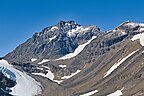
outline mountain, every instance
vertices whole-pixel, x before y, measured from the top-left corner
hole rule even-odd
[[[48,27],[43,30],[39,33],[35,33],[32,38],[28,39],[27,41],[16,48],[13,52],[8,54],[5,58],[7,58],[13,62],[11,63],[31,63],[31,59],[33,58],[42,59],[55,59],[59,57],[63,56],[74,51],[78,46],[79,45],[84,43],[88,41],[93,36],[97,34],[98,34],[99,30],[100,29],[95,26],[82,26],[73,21],[69,21],[65,22],[66,21],[60,21],[58,24],[50,27]]]
[[[27,96],[39,95],[37,96],[122,96],[144,96],[144,86],[143,88],[144,80],[144,53],[144,24],[126,21],[115,28],[111,30],[102,33],[99,27],[93,25],[87,26],[83,26],[78,24],[74,21],[60,21],[59,23],[53,26],[48,27],[44,29],[39,33],[35,33],[32,37],[22,44],[18,46],[15,50],[4,56],[2,60],[0,60],[0,68],[4,68],[10,71],[3,71],[1,72],[4,77],[11,80],[12,79],[8,77],[15,77],[15,79],[9,82],[14,85],[10,86],[4,85],[4,86],[9,88],[12,91],[7,93],[14,95]],[[28,93],[23,93],[25,92],[21,90],[28,90]],[[21,84],[24,84],[28,86],[22,86]]]

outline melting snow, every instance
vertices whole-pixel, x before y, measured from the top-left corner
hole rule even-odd
[[[31,61],[33,62],[37,60],[36,58],[32,58]]]
[[[133,41],[139,39],[140,41],[140,43],[143,47],[144,45],[144,33],[142,33],[140,34],[134,35],[132,39],[131,40]]]
[[[120,90],[118,90],[113,93],[112,93],[106,96],[122,96],[124,94],[121,92],[123,89]]]
[[[89,96],[94,94],[98,92],[98,90],[95,90],[81,95],[78,96]]]
[[[77,70],[76,72],[71,74],[72,75],[66,76],[61,77],[61,79],[68,79],[79,73],[81,70]]]
[[[8,64],[9,63],[5,60],[0,60],[0,65],[7,68],[9,70],[15,74],[16,78],[16,80],[17,84],[13,87],[11,88],[12,92],[10,94],[18,96],[33,96],[41,93],[41,91],[40,84],[37,82],[35,80],[25,73],[18,70],[13,67],[12,65]]]
[[[37,64],[40,64],[50,61],[49,59],[43,59],[42,61]]]
[[[49,42],[55,39],[57,36],[56,35],[50,38],[49,39],[50,41]]]
[[[121,60],[113,65],[105,74],[103,78],[107,77],[109,74],[110,74],[119,66],[126,60],[131,56],[139,50],[137,50],[131,53],[127,56],[125,57]]]
[[[83,44],[78,46],[73,53],[70,53],[64,56],[57,59],[55,60],[63,60],[72,58],[78,55],[87,45],[91,43],[91,41],[95,39],[96,37],[97,36],[93,36],[89,41]]]

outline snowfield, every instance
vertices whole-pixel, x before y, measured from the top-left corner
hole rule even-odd
[[[137,50],[131,53],[127,56],[123,58],[123,59],[118,62],[115,63],[105,74],[103,78],[107,77],[109,75],[119,66],[126,60],[131,56],[139,50]]]
[[[9,64],[8,63],[6,60],[0,60],[0,66],[6,67],[6,68],[15,74],[15,78],[17,79],[15,79],[17,83],[14,87],[11,88],[12,92],[10,94],[18,96],[32,96],[40,94],[42,90],[41,91],[40,85],[41,87],[40,83],[39,83],[32,78],[28,75],[27,74],[16,69],[11,65]],[[9,75],[11,75],[10,73]]]
[[[85,43],[78,46],[73,53],[70,53],[64,56],[57,59],[55,60],[63,60],[72,58],[78,55],[78,53],[79,55],[81,51],[82,53],[82,51],[87,45],[91,43],[92,40],[96,39],[96,36],[93,36],[89,41]]]

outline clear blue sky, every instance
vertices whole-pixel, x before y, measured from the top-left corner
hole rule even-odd
[[[63,20],[74,20],[82,25],[96,25],[102,29],[103,30],[108,30],[113,28],[123,22],[127,20],[129,20],[137,22],[144,22],[144,0],[0,0],[0,56],[3,56],[14,49],[15,47],[25,41],[32,36],[35,32],[39,32],[40,31],[44,28],[48,26],[56,24],[58,21]]]

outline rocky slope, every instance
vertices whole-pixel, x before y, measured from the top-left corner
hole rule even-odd
[[[40,82],[42,91],[39,96],[99,96],[144,96],[144,91],[143,82],[144,64],[144,53],[144,24],[127,21],[112,30],[105,32],[100,32],[100,28],[93,26],[83,26],[78,24],[74,21],[60,21],[58,24],[45,28],[42,32],[36,33],[29,39],[24,43],[19,46],[13,51],[5,56],[4,58],[17,69],[25,72],[37,81]]]

